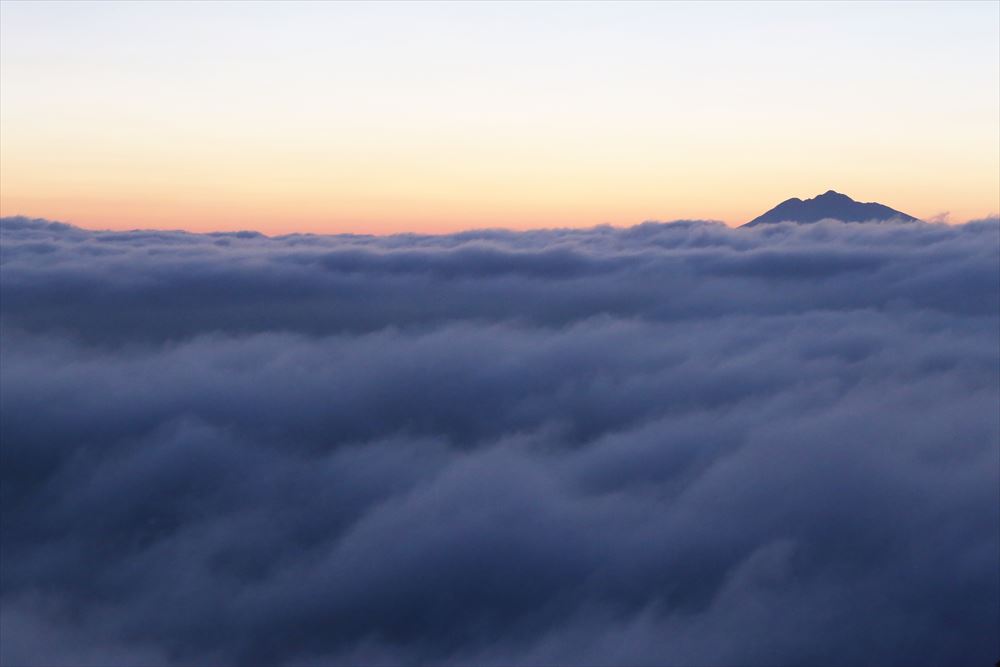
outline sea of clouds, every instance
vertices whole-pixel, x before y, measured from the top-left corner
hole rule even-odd
[[[439,236],[263,236],[255,233],[95,232],[39,220],[7,217],[0,226],[0,660],[3,664],[256,665],[410,664],[543,665],[989,665],[1000,657],[1000,221],[942,224],[780,224],[740,230],[707,221],[523,232],[475,231]]]

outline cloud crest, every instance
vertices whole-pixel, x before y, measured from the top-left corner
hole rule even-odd
[[[998,578],[1000,224],[995,218],[959,226],[821,223],[736,230],[698,221],[610,228],[381,237],[87,231],[44,221],[8,218],[0,225],[2,588],[3,664],[206,664],[681,664],[690,665],[865,664],[989,664],[998,657]]]

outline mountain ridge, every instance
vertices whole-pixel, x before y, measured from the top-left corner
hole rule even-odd
[[[908,222],[916,222],[920,219],[876,202],[858,202],[848,196],[829,189],[826,193],[804,200],[794,197],[786,200],[742,226],[747,227],[788,221],[806,224],[818,222],[825,219],[834,219],[846,222],[859,222],[897,220]]]

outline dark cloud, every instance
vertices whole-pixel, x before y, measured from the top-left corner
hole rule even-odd
[[[1000,224],[995,218],[958,226],[824,223],[740,229],[693,221],[632,227],[385,237],[86,231],[56,223],[16,218],[2,220],[0,391],[2,563],[2,664],[385,664],[982,665],[997,660],[1000,622]]]

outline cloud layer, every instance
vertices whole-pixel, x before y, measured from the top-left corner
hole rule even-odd
[[[709,665],[990,664],[999,657],[1000,458],[1000,224],[995,218],[958,226],[824,223],[735,230],[707,222],[649,223],[635,227],[383,237],[86,231],[57,223],[11,217],[2,221],[0,392],[3,664],[648,664]]]

